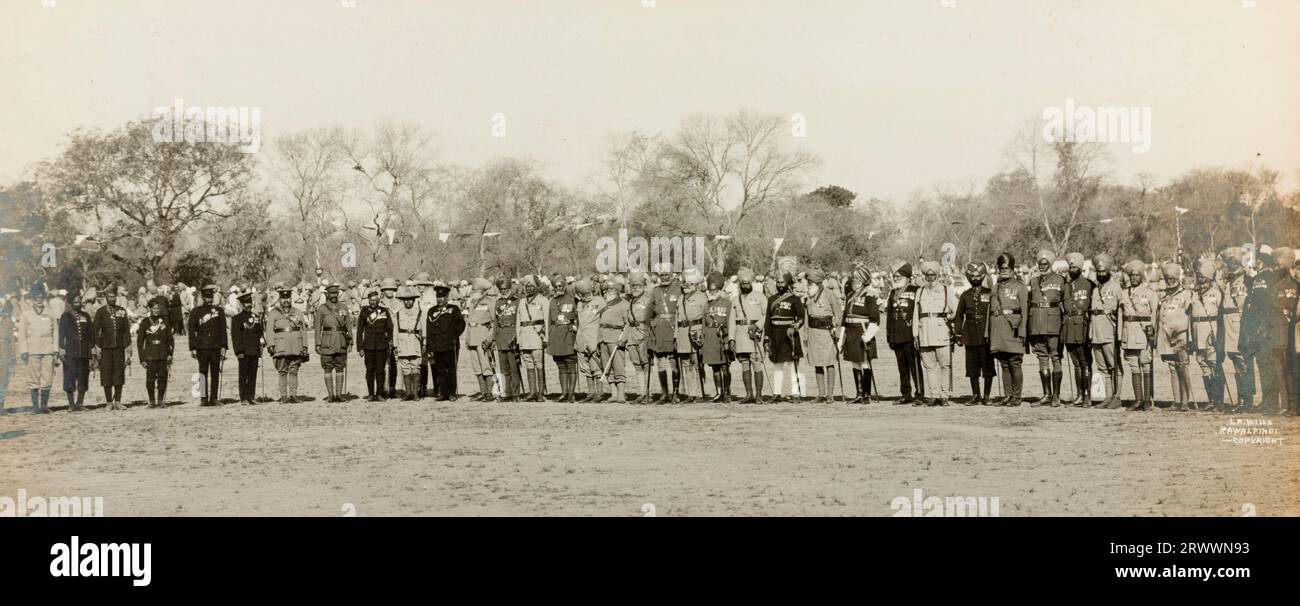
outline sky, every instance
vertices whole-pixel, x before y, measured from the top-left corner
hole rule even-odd
[[[788,142],[822,158],[807,185],[839,184],[864,196],[901,200],[912,192],[983,181],[1006,166],[1004,151],[1018,127],[1052,108],[1139,108],[1149,112],[1149,151],[1131,141],[1109,144],[1112,180],[1132,183],[1138,173],[1152,173],[1161,183],[1197,166],[1270,167],[1284,174],[1283,190],[1295,189],[1300,162],[1300,0],[567,0],[0,0],[0,183],[24,178],[38,161],[56,156],[69,132],[81,127],[111,129],[182,99],[184,105],[259,107],[263,139],[319,126],[367,127],[389,118],[416,122],[437,135],[438,161],[474,167],[502,155],[532,158],[553,178],[576,186],[595,182],[608,138],[624,131],[672,134],[685,115],[747,110],[801,119],[805,134]],[[495,114],[504,115],[505,137],[493,137]]]

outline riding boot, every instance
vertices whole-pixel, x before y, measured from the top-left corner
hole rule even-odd
[[[1034,405],[1036,407],[1050,406],[1052,398],[1052,378],[1050,370],[1040,370],[1039,372],[1043,395]]]
[[[76,412],[79,410],[76,404],[75,393],[74,391],[65,390],[68,402],[68,412]],[[151,403],[152,405],[152,398]]]
[[[714,397],[710,399],[710,402],[715,403],[719,403],[723,401],[724,397],[724,393],[722,381],[722,372],[721,368],[713,370],[712,375],[716,393]]]
[[[763,391],[765,375],[763,371],[759,370],[754,370],[753,375],[754,401],[757,403],[764,403]]]
[[[719,388],[722,395],[722,403],[727,404],[731,402],[732,396],[731,392],[732,376],[730,370],[730,364],[723,366],[721,373],[722,382]]]
[[[289,402],[292,403],[297,402],[298,374],[290,374],[288,377],[288,394]]]
[[[668,375],[667,370],[658,370],[658,376],[660,387],[660,391],[651,401],[652,403],[659,404],[665,403],[669,400],[668,388],[669,390]]]
[[[749,370],[742,370],[742,380],[746,396],[741,403],[744,404],[754,404],[756,401],[754,397],[753,386],[753,371]]]
[[[870,369],[862,369],[861,388],[863,396],[861,403],[864,404],[871,404],[873,401],[873,378],[874,372]]]
[[[1082,407],[1091,407],[1093,404],[1091,396],[1091,373],[1080,372],[1078,376],[1078,401],[1075,406]]]
[[[1063,378],[1063,372],[1059,370],[1053,370],[1051,374],[1052,391],[1051,404],[1054,408],[1060,406],[1062,403],[1060,399],[1061,393],[1060,389]]]

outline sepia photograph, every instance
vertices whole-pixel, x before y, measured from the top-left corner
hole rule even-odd
[[[1235,518],[1300,516],[1300,3],[1293,0],[438,0],[6,0],[0,4],[0,83],[0,424],[0,517],[214,518],[467,517],[794,517]],[[41,564],[77,572],[104,547],[74,540]],[[1119,545],[1107,557],[1140,557],[1148,545]]]

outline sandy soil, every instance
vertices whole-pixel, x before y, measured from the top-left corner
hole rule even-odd
[[[922,489],[924,496],[998,497],[1001,515],[1208,515],[1300,515],[1300,418],[1157,412],[1144,413],[1058,408],[925,407],[810,403],[650,406],[605,404],[435,402],[324,403],[318,359],[305,366],[299,390],[316,401],[202,408],[188,398],[159,411],[144,408],[143,368],[134,367],[123,398],[140,403],[127,411],[0,415],[0,495],[103,496],[106,515],[387,515],[794,515],[892,515],[891,501]],[[1232,444],[1222,432],[1231,422],[1267,421],[1282,444]],[[172,399],[189,396],[189,375],[197,369],[192,360],[181,359],[171,382]],[[877,364],[879,388],[887,395],[897,395],[897,374],[888,351]],[[7,407],[28,406],[22,371],[14,377]],[[353,356],[349,376],[352,393],[365,393],[361,361]],[[223,398],[236,391],[233,357],[223,383]],[[1027,359],[1027,392],[1038,394],[1036,370]],[[957,394],[968,393],[958,354]],[[476,385],[463,370],[460,390],[472,394]],[[51,402],[59,410],[66,404],[57,384]],[[1161,398],[1169,398],[1167,373],[1160,372]],[[86,399],[98,409],[102,399],[96,387]],[[549,365],[552,392],[556,385],[554,365]]]

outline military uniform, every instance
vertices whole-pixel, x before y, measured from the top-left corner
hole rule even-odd
[[[838,378],[831,373],[840,373],[838,348],[837,343],[843,309],[843,304],[837,291],[826,287],[828,282],[820,268],[808,271],[808,281],[815,286],[816,293],[808,297],[804,304],[807,341],[806,355],[809,362],[813,367],[818,389],[818,397],[824,402],[832,401]]]
[[[974,286],[963,291],[958,301],[953,323],[961,344],[964,348],[965,374],[972,389],[972,398],[968,404],[988,404],[993,378],[995,374],[995,362],[989,344],[988,329],[990,303],[992,296],[992,290],[981,286]],[[979,384],[981,375],[984,381],[982,393]]]
[[[1091,306],[1095,285],[1089,278],[1081,276],[1066,281],[1062,293],[1063,316],[1060,337],[1069,356],[1074,382],[1074,405],[1079,406],[1091,406],[1091,381],[1092,353],[1088,338],[1091,326]]]
[[[645,286],[645,275],[638,272],[630,273],[628,280],[629,286],[627,298],[629,305],[629,327],[627,333],[627,343],[625,351],[629,361],[638,371],[645,374],[644,392],[637,402],[648,401],[651,357],[648,348],[648,341],[646,315],[651,301],[649,292],[644,291],[637,295],[630,292],[633,288]]]
[[[805,314],[803,303],[792,290],[793,282],[788,280],[785,292],[779,292],[769,300],[764,333],[766,337],[765,347],[772,362],[779,365],[774,374],[773,391],[774,399],[780,400],[785,375],[791,377],[789,396],[798,398],[803,392],[800,386],[797,363],[803,354],[800,332]]]
[[[263,321],[263,314],[253,310],[250,305],[246,305],[243,311],[233,317],[230,322],[230,330],[231,348],[237,358],[239,394],[240,402],[246,405],[256,401],[256,391],[265,329]],[[241,301],[247,300],[251,305],[252,301],[252,292],[247,292],[240,296]]]
[[[1065,286],[1065,279],[1053,272],[1031,278],[1029,285],[1029,310],[1028,339],[1031,351],[1038,360],[1040,379],[1046,403],[1055,406],[1060,405],[1060,386],[1063,374],[1061,368],[1060,337],[1062,326],[1062,303]]]
[[[645,314],[649,332],[648,346],[654,357],[661,387],[660,394],[652,400],[656,402],[676,402],[680,380],[680,372],[675,368],[677,345],[676,341],[678,320],[681,309],[680,301],[684,296],[682,288],[676,282],[668,282],[654,287],[650,292],[650,302]]]
[[[25,361],[33,413],[48,413],[48,403],[49,393],[53,380],[53,369],[57,362],[59,337],[59,323],[51,308],[46,304],[41,312],[37,312],[33,305],[24,305],[21,311],[20,320],[17,324],[17,353]],[[37,298],[44,298],[46,292],[42,283],[32,288],[32,297]]]
[[[703,363],[712,369],[716,395],[713,401],[726,403],[730,401],[730,388],[731,382],[730,365],[732,358],[732,353],[729,348],[729,332],[732,322],[733,300],[721,291],[721,277],[717,275],[716,286],[714,276],[710,276],[709,290],[715,293],[709,302],[704,319],[701,354]]]
[[[764,365],[761,360],[764,353],[761,349],[764,339],[764,331],[766,327],[767,299],[761,290],[761,284],[755,284],[753,272],[748,268],[742,268],[737,272],[739,286],[732,300],[731,321],[728,326],[727,338],[732,351],[741,367],[742,381],[746,390],[746,397],[743,403],[757,403],[763,399]],[[742,289],[745,284],[751,289],[746,293]]]
[[[1190,384],[1188,380],[1189,348],[1189,330],[1191,326],[1191,307],[1194,296],[1190,290],[1181,287],[1181,268],[1173,264],[1165,264],[1163,271],[1167,284],[1173,284],[1162,296],[1160,301],[1156,332],[1157,350],[1162,358],[1170,368],[1178,402],[1176,410],[1185,411],[1190,397]]]
[[[327,401],[341,401],[345,396],[346,390],[345,379],[348,355],[351,348],[353,315],[350,309],[341,299],[334,303],[328,301],[328,294],[341,291],[338,284],[331,284],[326,289],[327,300],[315,308],[313,321],[314,337],[314,349],[319,357],[327,389]]]
[[[843,359],[852,365],[856,392],[855,403],[870,403],[874,379],[874,366],[872,362],[877,356],[877,348],[875,336],[879,331],[880,315],[875,288],[870,286],[870,276],[863,267],[855,271],[854,290],[847,295],[842,322],[843,330],[841,338]]]
[[[887,301],[885,328],[887,342],[894,353],[899,373],[901,399],[895,404],[905,404],[912,403],[913,385],[918,396],[923,398],[925,394],[917,350],[915,345],[912,325],[917,288],[910,283],[892,290]],[[905,265],[897,271],[902,276],[910,280],[913,273],[909,265]]]
[[[1118,277],[1113,277],[1093,288],[1090,304],[1088,337],[1092,350],[1092,357],[1097,372],[1105,378],[1106,397],[1098,404],[1110,408],[1118,408],[1121,404],[1120,396],[1121,390],[1120,380],[1121,374],[1119,355],[1117,347],[1120,341],[1119,335],[1120,309],[1124,293]],[[1106,267],[1110,266],[1109,257],[1106,257]]]
[[[488,281],[482,278],[475,278],[476,291],[467,301],[465,318],[467,327],[466,340],[471,371],[479,383],[479,393],[471,399],[478,401],[492,400],[493,382],[496,371],[493,362],[493,347],[490,342],[493,326],[493,315],[496,297],[486,292],[493,287]]]
[[[914,343],[918,350],[922,366],[926,393],[933,398],[930,403],[937,405],[947,405],[949,393],[943,378],[951,372],[951,361],[950,348],[952,337],[949,326],[954,316],[957,304],[955,291],[951,287],[936,280],[933,284],[921,287],[917,290],[913,314]],[[937,274],[940,269],[937,263],[927,262],[932,266],[925,268]]]
[[[208,285],[201,290],[204,296],[203,303],[195,307],[191,312],[187,328],[191,353],[197,359],[200,373],[204,380],[204,393],[200,406],[219,406],[219,391],[221,367],[228,341],[225,313],[221,306],[211,304],[212,294],[216,292],[216,285]]]
[[[683,282],[691,292],[687,293],[683,289],[683,294],[679,301],[679,307],[677,315],[675,341],[679,375],[685,384],[685,398],[689,401],[693,399],[689,393],[694,385],[700,392],[697,397],[704,398],[702,377],[699,356],[702,346],[703,324],[708,305],[708,297],[701,291],[703,275],[697,269],[690,269],[683,273]],[[679,391],[679,385],[674,382],[674,390]]]
[[[1134,410],[1146,410],[1154,400],[1154,382],[1152,362],[1152,355],[1155,319],[1159,309],[1159,295],[1146,283],[1132,285],[1121,297],[1121,309],[1123,320],[1122,344],[1125,363],[1128,368],[1135,395]],[[1133,261],[1125,267],[1128,274],[1142,271],[1142,262]]]
[[[371,401],[379,401],[387,398],[388,393],[385,389],[385,378],[388,361],[393,351],[394,324],[392,314],[388,306],[381,303],[373,306],[368,305],[361,310],[357,323],[356,346],[358,351],[363,357],[366,370],[367,398]]]
[[[557,333],[554,339],[570,341],[574,356],[565,365],[571,369],[572,391],[576,392],[576,377],[582,375],[587,396],[581,400],[588,403],[599,398],[603,389],[599,383],[602,370],[599,347],[599,326],[601,310],[607,305],[603,299],[593,296],[594,286],[587,280],[579,280],[574,286],[576,297],[571,296],[559,303],[561,310],[552,309],[552,331]]]
[[[425,355],[423,339],[426,333],[425,320],[423,313],[417,302],[418,295],[408,286],[402,286],[395,297],[400,301],[392,314],[394,326],[394,349],[399,371],[402,377],[403,391],[402,401],[414,401],[418,398],[421,362]],[[443,399],[440,392],[435,389],[437,399]],[[454,358],[455,346],[450,350]]]
[[[459,306],[445,301],[450,290],[444,286],[435,286],[438,299],[438,303],[429,308],[425,316],[425,349],[432,373],[431,390],[435,398],[440,401],[447,401],[455,399],[457,391],[456,377],[459,340],[465,329],[465,321]]]
[[[507,291],[502,286],[503,281],[497,285],[503,294],[495,300],[492,338],[498,354],[498,371],[503,388],[502,401],[512,401],[522,393],[521,377],[518,354],[517,331],[518,299]]]
[[[600,309],[597,320],[601,370],[609,369],[604,378],[613,388],[611,402],[625,402],[624,384],[626,380],[626,356],[624,351],[627,335],[627,328],[630,316],[630,304],[621,296],[622,285],[618,282],[614,282],[607,286],[606,304]]]
[[[85,393],[88,389],[89,375],[94,354],[94,327],[92,317],[87,312],[69,307],[59,319],[59,344],[63,365],[63,387],[69,403],[69,411],[80,411],[83,406]]]
[[[144,317],[137,330],[136,347],[140,359],[146,370],[146,386],[150,409],[164,406],[170,367],[174,353],[174,338],[175,330],[165,315]],[[165,299],[160,297],[155,300],[166,313],[167,305]]]
[[[127,358],[131,343],[131,321],[125,308],[109,303],[97,310],[93,321],[95,332],[94,342],[99,351],[99,371],[106,402],[115,409],[121,406],[121,393],[125,380]]]
[[[1247,356],[1258,364],[1260,385],[1260,412],[1275,414],[1294,406],[1291,379],[1292,340],[1298,290],[1298,286],[1289,271],[1294,262],[1294,253],[1288,248],[1279,248],[1265,253],[1282,263],[1281,267],[1261,270],[1252,281],[1243,316],[1243,333],[1250,336],[1243,348],[1249,352]]]
[[[998,404],[1002,406],[1020,406],[1023,392],[1023,358],[1025,353],[1029,313],[1029,292],[1027,286],[1017,277],[1013,276],[995,284],[989,305],[989,348],[1000,366],[1005,396]]]
[[[1210,409],[1216,411],[1223,410],[1223,378],[1219,355],[1222,350],[1220,332],[1220,325],[1222,316],[1223,292],[1211,281],[1216,271],[1212,261],[1202,259],[1198,264],[1198,273],[1201,278],[1191,296],[1191,324],[1189,338],[1189,349],[1200,370],[1203,386],[1207,395]]]
[[[396,349],[391,346],[384,359],[386,381],[381,381],[377,388],[385,398],[397,398],[396,385],[398,373]],[[390,320],[401,306],[395,295],[398,288],[396,281],[390,278],[386,278],[381,283],[380,287],[381,299],[380,303],[389,313]]]
[[[1239,270],[1227,277],[1221,302],[1221,340],[1223,355],[1231,364],[1237,397],[1233,398],[1229,390],[1229,399],[1238,401],[1238,405],[1254,401],[1255,376],[1253,364],[1247,365],[1240,345],[1243,324],[1242,311],[1248,294],[1247,279],[1244,273]],[[1239,265],[1241,250],[1237,249],[1234,254]],[[1231,257],[1235,252],[1230,249],[1224,253]]]
[[[519,310],[516,315],[516,339],[521,367],[527,380],[529,396],[534,401],[544,401],[544,391],[542,385],[544,381],[544,350],[548,332],[549,301],[539,291],[518,301]],[[527,289],[536,288],[536,280],[527,275],[523,281]]]
[[[571,291],[562,290],[559,294],[552,298],[548,307],[550,329],[547,344],[547,352],[554,360],[559,378],[561,399],[568,401],[575,401],[576,380],[579,370],[579,353],[577,346],[579,335],[579,310],[582,304]]]
[[[278,306],[268,311],[265,320],[265,339],[278,375],[278,384],[281,402],[289,403],[297,401],[297,393],[298,374],[301,364],[309,359],[306,334],[309,329],[303,311],[291,305],[287,312]]]

